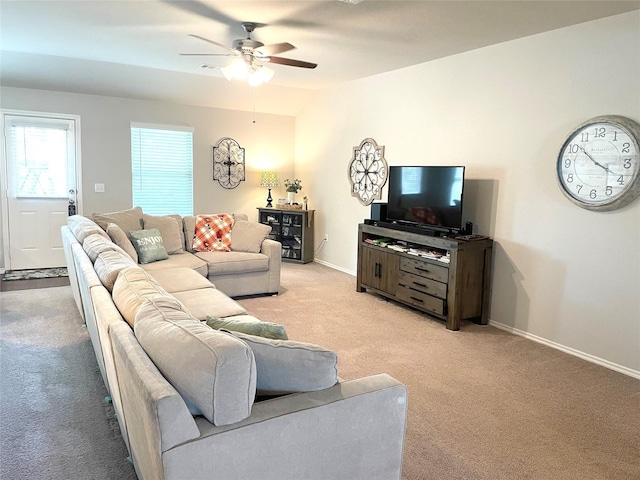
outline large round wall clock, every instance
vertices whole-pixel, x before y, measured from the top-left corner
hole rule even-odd
[[[614,115],[594,117],[580,125],[569,134],[560,151],[557,160],[557,177],[562,191],[568,199],[580,207],[595,211],[608,211],[623,207],[640,195],[640,124],[626,117]]]
[[[349,167],[349,178],[351,185],[351,195],[357,197],[363,205],[369,205],[376,199],[381,199],[382,188],[387,181],[388,171],[387,163],[384,157],[384,146],[378,146],[373,139],[367,138],[357,147],[353,147],[353,155]]]

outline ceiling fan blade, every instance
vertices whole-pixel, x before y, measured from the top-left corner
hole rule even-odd
[[[277,54],[292,50],[296,48],[296,47],[286,42],[282,43],[266,45],[259,47],[254,50],[256,52],[261,56],[268,56]]]
[[[220,54],[212,53],[181,53],[178,55],[183,56],[233,56],[233,54],[229,53]]]
[[[188,34],[191,36],[220,47],[231,51],[236,52],[236,50],[231,47],[228,46],[214,41],[198,35],[192,34]]]
[[[280,57],[271,56],[264,59],[264,61],[268,61],[272,63],[285,65],[306,68],[312,69],[317,67],[317,64],[298,60],[291,59]]]

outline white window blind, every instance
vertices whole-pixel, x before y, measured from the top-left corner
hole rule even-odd
[[[191,128],[137,124],[131,123],[133,206],[140,206],[145,213],[156,215],[174,214],[193,215],[193,141]]]

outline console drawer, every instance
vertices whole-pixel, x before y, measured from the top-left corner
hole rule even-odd
[[[435,265],[419,260],[415,260],[411,258],[403,257],[402,256],[400,264],[400,270],[426,278],[429,278],[444,283],[448,282],[449,269],[446,267]]]
[[[445,300],[399,285],[396,294],[396,299],[425,311],[429,311],[439,315],[445,315]]]
[[[447,284],[409,273],[400,270],[398,282],[400,286],[406,287],[424,293],[444,299],[446,299],[447,291]]]

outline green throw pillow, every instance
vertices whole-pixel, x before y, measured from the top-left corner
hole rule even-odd
[[[161,260],[168,259],[168,255],[163,243],[162,237],[158,229],[147,229],[143,230],[129,231],[129,237],[138,255],[138,260],[140,264],[146,264]]]
[[[284,326],[274,323],[247,319],[243,320],[230,318],[217,318],[206,316],[206,324],[210,327],[217,330],[222,329],[239,332],[249,335],[259,336],[264,338],[280,340],[287,340],[288,338]]]

